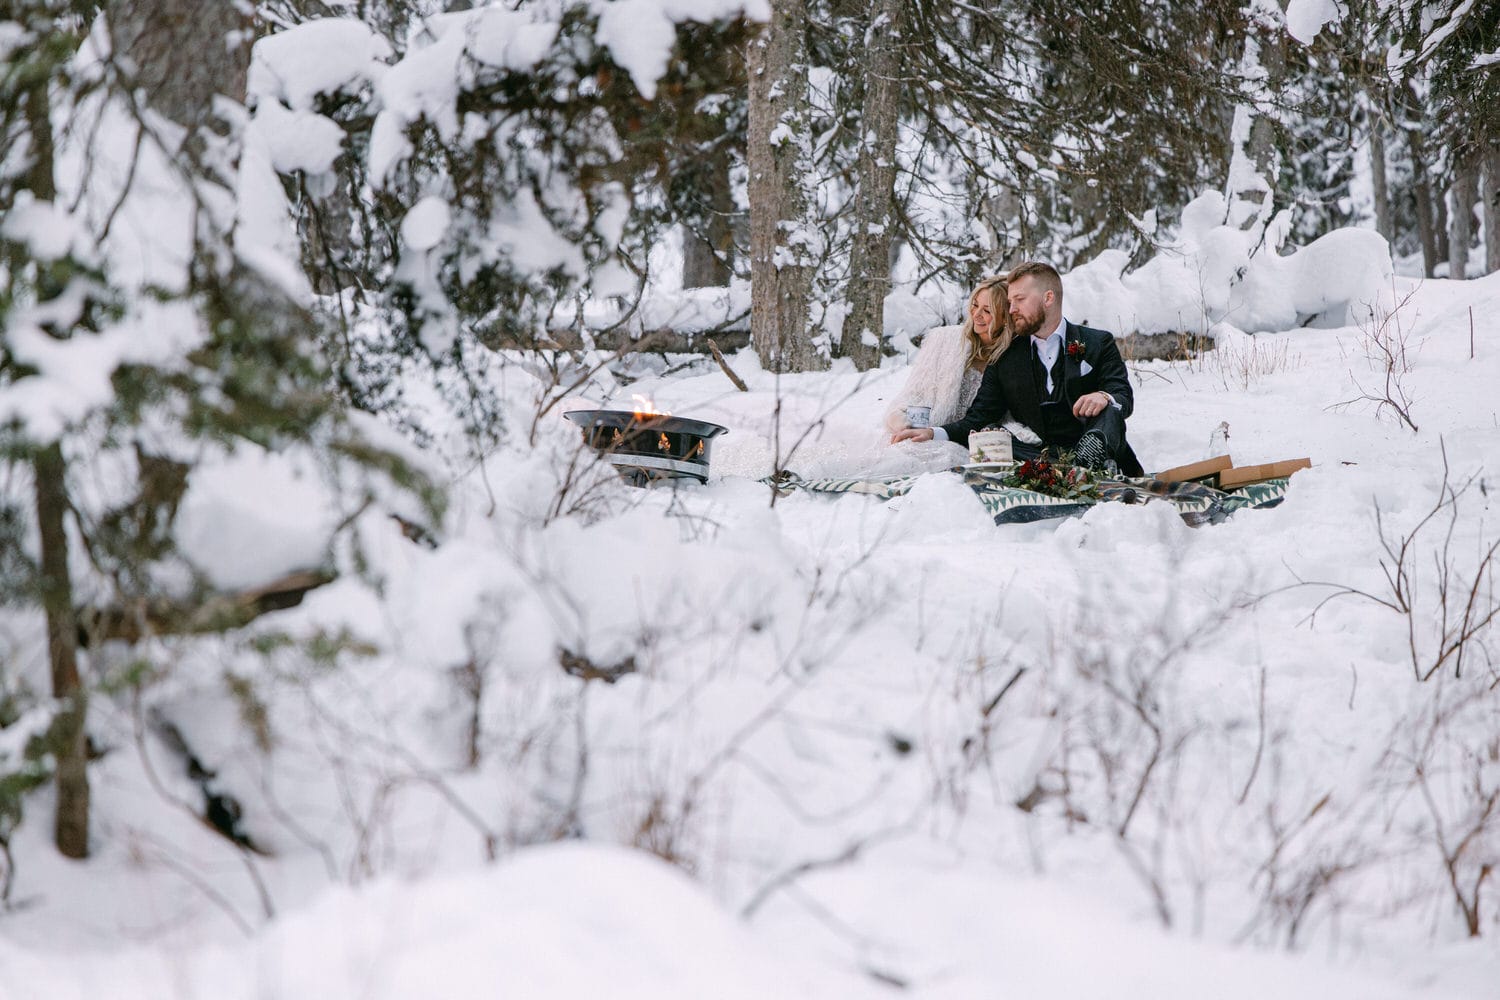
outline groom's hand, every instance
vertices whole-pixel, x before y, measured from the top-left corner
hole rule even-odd
[[[1102,391],[1097,391],[1080,397],[1075,401],[1073,412],[1076,417],[1083,418],[1089,418],[1100,413],[1112,403],[1112,396]]]
[[[927,428],[906,428],[897,432],[892,438],[892,443],[898,443],[904,441],[928,441],[934,439],[934,431],[929,427]]]

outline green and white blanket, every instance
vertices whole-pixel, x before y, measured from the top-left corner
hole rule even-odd
[[[1098,499],[1063,498],[1003,484],[1006,474],[990,467],[966,466],[958,469],[997,524],[1023,523],[1078,514],[1101,502],[1141,503],[1165,501],[1172,504],[1188,525],[1218,524],[1239,509],[1261,509],[1279,505],[1287,489],[1288,479],[1274,479],[1227,491],[1192,482],[1168,483],[1149,477],[1105,480],[1098,484]],[[920,479],[919,475],[887,476],[868,479],[805,479],[789,471],[767,480],[784,495],[799,491],[819,493],[860,493],[888,499],[906,495]]]

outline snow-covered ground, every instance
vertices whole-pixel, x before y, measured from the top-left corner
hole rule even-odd
[[[751,387],[741,394],[712,363],[628,382],[604,372],[537,419],[538,401],[556,395],[517,358],[498,359],[492,376],[509,406],[509,441],[477,463],[434,394],[428,422],[455,429],[421,459],[451,486],[452,503],[432,549],[411,542],[381,509],[366,509],[333,549],[340,580],[233,636],[110,651],[91,666],[103,675],[145,654],[160,672],[138,700],[127,685],[93,700],[95,856],[70,863],[50,850],[50,791],[35,792],[11,845],[17,876],[0,928],[0,998],[467,997],[1500,997],[1500,887],[1479,873],[1500,863],[1500,626],[1488,625],[1423,683],[1440,650],[1442,585],[1451,619],[1473,592],[1480,613],[1500,603],[1493,566],[1474,574],[1500,532],[1500,274],[1466,282],[1395,280],[1382,307],[1360,325],[1248,333],[1220,324],[1215,353],[1138,364],[1130,437],[1148,469],[1203,459],[1221,422],[1237,465],[1308,456],[1282,505],[1193,530],[1163,504],[1098,506],[1078,519],[997,528],[954,474],[930,473],[907,497],[773,495],[760,480],[778,466],[809,476],[857,474],[916,461],[879,443],[877,427],[905,367],[773,377],[746,350],[728,360]],[[279,458],[244,450],[194,474],[180,537],[190,558],[224,586],[320,561],[338,494]],[[625,404],[638,392],[668,411],[722,423],[709,484],[635,491],[590,459],[562,409]],[[163,735],[166,721],[241,807],[247,854],[198,820],[203,794]],[[634,663],[616,684],[566,675],[560,650],[601,668]],[[1407,537],[1411,615],[1401,613],[1387,581]],[[40,655],[33,621],[10,617],[8,647]],[[1475,899],[1480,938],[1469,939],[1457,898]],[[1399,358],[1389,383],[1380,338]],[[1415,432],[1379,400],[1403,403]],[[1139,306],[1154,290],[1117,286]]]

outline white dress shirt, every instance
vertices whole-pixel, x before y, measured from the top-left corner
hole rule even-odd
[[[1042,339],[1032,334],[1031,339],[1036,356],[1044,368],[1046,379],[1046,390],[1049,395],[1054,391],[1052,369],[1064,344],[1067,321],[1063,319],[1052,335]]]

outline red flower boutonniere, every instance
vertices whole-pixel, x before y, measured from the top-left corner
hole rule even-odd
[[[1068,357],[1075,360],[1082,359],[1085,353],[1085,348],[1083,344],[1074,340],[1066,345],[1066,352]]]

